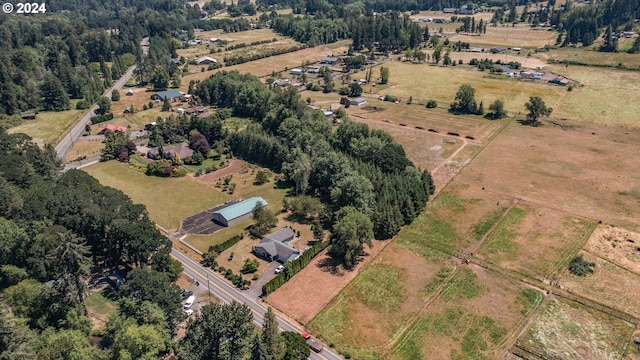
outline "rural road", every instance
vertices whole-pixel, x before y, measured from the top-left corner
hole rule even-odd
[[[55,147],[55,150],[59,158],[63,159],[68,150],[72,147],[74,143],[83,133],[86,125],[91,123],[90,119],[98,108],[95,104],[70,131],[61,140]],[[136,65],[134,65],[114,83],[113,87],[103,94],[110,99],[113,89],[121,89],[133,75]],[[146,55],[148,51],[149,38],[143,38],[140,45],[143,49],[143,53]]]
[[[230,303],[233,301],[246,304],[252,311],[254,318],[254,323],[260,326],[263,324],[263,317],[266,312],[266,308],[255,299],[249,297],[239,290],[218,277],[212,272],[189,257],[177,249],[173,248],[171,253],[173,257],[182,263],[184,274],[199,282],[201,286],[209,286],[211,292],[216,296],[224,303]],[[319,353],[311,352],[309,359],[316,360],[341,360],[343,358],[332,351],[325,345],[323,350]],[[278,316],[277,320],[281,329],[285,331],[290,331],[299,333],[303,332],[300,327]]]

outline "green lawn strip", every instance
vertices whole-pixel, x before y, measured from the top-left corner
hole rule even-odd
[[[355,279],[353,288],[356,298],[369,308],[378,312],[388,314],[398,309],[404,299],[404,288],[399,284],[400,276],[397,268],[388,264],[375,263],[365,268],[361,274]]]
[[[248,219],[243,221],[209,235],[200,235],[196,234],[188,236],[184,241],[203,252],[207,252],[210,246],[220,244],[232,237],[239,234],[247,229],[247,228],[254,223],[252,219]]]
[[[513,207],[488,237],[481,248],[481,252],[492,254],[501,254],[509,259],[513,259],[517,255],[518,245],[511,240],[515,239],[519,234],[513,231],[512,232],[512,227],[518,224],[527,215],[526,211],[517,207]]]
[[[85,299],[84,303],[88,311],[95,314],[105,317],[107,317],[114,312],[117,311],[118,306],[117,303],[109,298],[112,291],[107,288],[100,291],[94,293]]]
[[[115,161],[111,161],[92,165],[82,169],[99,180],[101,184],[119,189],[132,198],[134,203],[140,203],[145,205],[152,219],[161,226],[167,228],[177,228],[181,220],[199,212],[223,203],[235,197],[225,194],[210,186],[190,177],[174,178],[163,178],[147,176],[139,171],[128,167]]]
[[[484,286],[477,284],[475,280],[477,276],[473,271],[467,268],[463,268],[451,279],[443,289],[440,295],[441,299],[446,302],[457,302],[470,299],[475,298],[483,294],[487,290]]]
[[[505,211],[507,207],[502,207],[488,214],[483,220],[476,224],[473,228],[473,233],[478,241],[495,225],[495,224],[500,218]]]

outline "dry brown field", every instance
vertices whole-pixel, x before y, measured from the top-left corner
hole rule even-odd
[[[531,51],[527,49],[543,48],[546,45],[554,45],[557,37],[557,32],[553,31],[549,31],[549,28],[532,28],[527,24],[519,24],[514,27],[509,24],[494,26],[488,25],[486,34],[479,35],[453,34],[449,36],[449,40],[453,42],[461,41],[470,43],[472,47],[494,47],[521,48],[524,55]],[[476,25],[479,19],[476,18]],[[492,20],[489,17],[488,21]]]
[[[566,121],[563,128],[549,123],[539,127],[523,126],[516,122],[510,122],[456,179],[461,182],[485,186],[487,190],[521,199],[538,206],[597,221],[621,225],[632,230],[640,228],[640,209],[637,198],[630,194],[638,186],[640,158],[632,155],[639,152],[637,131]]]
[[[595,230],[584,248],[584,250],[596,256],[606,260],[640,276],[640,233],[629,231],[622,228],[606,225],[601,225]]]
[[[612,316],[567,300],[552,297],[542,305],[539,314],[523,336],[518,341],[519,354],[527,359],[565,359],[569,360],[596,359],[622,359],[634,329],[633,325]]]
[[[231,66],[220,69],[202,72],[195,72],[183,77],[182,82],[184,89],[191,80],[202,80],[221,70],[231,71],[236,70],[242,73],[250,73],[260,77],[269,75],[275,72],[280,72],[300,66],[303,61],[315,62],[326,56],[339,54],[343,54],[348,48],[349,40],[339,42],[305,49],[285,54],[270,57],[238,65]]]

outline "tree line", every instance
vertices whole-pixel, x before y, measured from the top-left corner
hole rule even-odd
[[[141,358],[136,342],[143,338],[149,339],[157,354],[168,352],[171,342],[171,332],[180,316],[179,290],[173,282],[182,270],[180,264],[170,258],[171,242],[159,233],[143,205],[134,204],[127,196],[118,190],[100,185],[97,180],[78,169],[60,173],[61,165],[53,148],[48,145],[42,150],[24,134],[8,134],[0,127],[0,151],[4,159],[0,166],[0,285],[5,301],[0,316],[0,358],[54,358],[103,359]],[[84,301],[88,294],[87,281],[96,265],[116,270],[127,278],[116,294],[120,299],[118,314],[108,321],[104,335],[113,340],[113,347],[106,351],[100,351],[89,343],[92,322],[86,315]],[[10,306],[13,316],[7,316],[5,306]]]

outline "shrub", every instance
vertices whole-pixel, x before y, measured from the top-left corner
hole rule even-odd
[[[234,245],[241,240],[243,236],[240,234],[241,235],[236,235],[232,237],[224,242],[220,244],[214,245],[209,247],[208,251],[210,252],[214,252],[219,254]]]
[[[94,124],[95,124],[107,121],[112,120],[114,116],[113,113],[107,113],[109,114],[102,115],[98,115],[91,117],[91,123]]]
[[[399,100],[399,98],[395,96],[386,94],[384,97],[384,101],[391,102],[398,102]]]
[[[88,101],[84,100],[80,100],[76,105],[76,109],[80,110],[84,110],[89,108],[91,105]]]
[[[574,257],[568,267],[570,273],[577,276],[585,276],[589,274],[594,272],[594,269],[595,263],[587,261],[583,259],[582,255]]]
[[[437,106],[437,102],[434,100],[429,100],[426,104],[426,108],[436,108]]]

